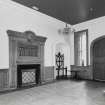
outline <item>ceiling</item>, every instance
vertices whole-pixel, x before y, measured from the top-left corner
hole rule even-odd
[[[30,8],[33,8],[31,7],[35,6],[39,8],[38,12],[39,11],[53,17],[70,24],[72,25],[83,22],[89,20],[103,16],[105,16],[105,0],[12,0],[19,3]]]

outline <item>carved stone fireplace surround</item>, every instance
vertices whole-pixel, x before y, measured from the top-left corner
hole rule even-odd
[[[46,39],[46,37],[39,36],[35,35],[36,34],[31,31],[19,32],[15,31],[9,30],[7,31],[9,38],[9,87],[12,88],[17,88],[18,86],[18,81],[19,81],[17,76],[18,70],[18,65],[40,65],[40,73],[39,80],[41,80],[37,83],[42,83],[44,80],[44,46]]]

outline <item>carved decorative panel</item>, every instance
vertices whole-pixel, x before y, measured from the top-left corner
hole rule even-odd
[[[38,57],[39,50],[39,46],[35,45],[37,46],[27,45],[20,45],[18,48],[18,55],[21,56],[27,56]]]

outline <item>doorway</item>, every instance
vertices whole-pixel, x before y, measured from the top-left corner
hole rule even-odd
[[[96,80],[105,81],[105,36],[103,39],[102,37],[97,39],[96,39],[93,44],[93,79]]]
[[[68,71],[68,70],[70,70],[70,47],[68,46],[68,44],[60,42],[60,43],[56,43],[56,46],[55,46],[55,55],[59,54],[59,51],[61,55],[63,55],[63,57],[59,57],[63,59],[63,67],[69,69],[67,70],[67,74],[70,75],[70,71]],[[58,76],[58,71],[56,70],[54,75],[55,78]],[[62,70],[60,70],[59,75],[62,75],[63,73]],[[55,66],[57,68],[57,66],[56,66],[56,59],[55,59]],[[55,57],[56,58],[56,57]],[[64,58],[64,59],[63,58]],[[62,61],[61,61],[62,62]]]

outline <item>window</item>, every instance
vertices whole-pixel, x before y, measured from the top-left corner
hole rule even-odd
[[[87,66],[88,64],[88,30],[82,30],[84,31],[75,32],[74,37],[74,43],[75,57],[75,65],[80,66]]]

